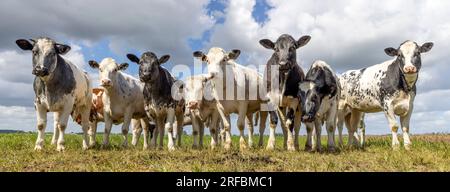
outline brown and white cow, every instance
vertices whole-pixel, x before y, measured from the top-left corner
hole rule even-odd
[[[230,117],[229,114],[234,113],[238,114],[237,126],[240,132],[240,148],[244,149],[246,146],[244,135],[245,121],[246,118],[252,120],[253,115],[256,112],[261,110],[261,106],[268,103],[270,99],[265,99],[265,95],[261,96],[260,92],[262,84],[262,76],[256,70],[248,68],[236,63],[236,60],[240,54],[240,50],[233,50],[227,53],[222,48],[212,47],[206,55],[200,51],[193,52],[193,56],[207,63],[208,73],[206,78],[213,84],[213,96],[216,101],[216,105],[224,125],[224,129],[226,134],[224,147],[229,150],[231,146]],[[260,130],[265,130],[267,115],[267,111],[261,111],[261,121],[260,126]],[[248,143],[251,148],[253,142],[250,133],[249,143]],[[253,121],[249,122],[251,133],[253,126]],[[276,128],[272,123],[271,128]]]
[[[117,64],[113,58],[106,58],[102,60],[100,64],[93,60],[89,61],[89,65],[93,68],[99,70],[100,76],[100,85],[104,88],[104,93],[102,97],[102,101],[104,105],[103,117],[105,122],[105,132],[103,141],[103,145],[105,146],[109,145],[109,137],[113,123],[117,124],[122,122],[122,132],[124,140],[123,141],[122,146],[128,146],[128,134],[129,126],[133,118],[134,119],[143,119],[144,123],[143,122],[144,136],[144,149],[148,148],[148,138],[149,120],[146,116],[144,108],[144,97],[142,93],[144,85],[137,79],[129,75],[122,72],[124,70],[128,67],[128,63]]]
[[[413,109],[413,104],[416,93],[416,83],[418,78],[418,74],[422,66],[421,59],[421,54],[430,51],[434,45],[431,42],[420,45],[412,41],[406,41],[397,48],[385,48],[385,53],[395,59],[386,61],[380,64],[357,70],[351,70],[342,74],[340,78],[340,83],[342,87],[342,94],[341,99],[345,100],[345,105],[350,108],[351,112],[350,125],[348,128],[349,132],[349,145],[353,145],[354,135],[357,126],[361,118],[362,113],[371,113],[383,111],[388,121],[392,134],[392,147],[395,149],[399,148],[399,141],[397,137],[398,125],[395,117],[400,115],[400,125],[403,131],[404,148],[409,150],[411,143],[409,135],[410,124],[410,120]]]
[[[92,107],[90,113],[90,119],[89,117],[90,123],[89,129],[90,141],[90,148],[97,144],[95,138],[96,138],[97,128],[98,122],[104,122],[104,105],[102,99],[104,92],[104,88],[93,88],[92,91],[93,96],[92,99]],[[142,118],[140,119],[132,119],[131,124],[133,131],[132,146],[136,146],[138,142],[144,126],[148,126],[146,120]],[[152,132],[154,128],[154,124],[150,124],[149,130],[143,130],[148,132],[143,135],[147,135]],[[73,118],[76,123],[81,124],[81,115]],[[118,124],[123,122],[114,122]],[[152,137],[152,135],[149,136]]]
[[[64,133],[67,126],[68,120],[72,112],[77,116],[80,115],[83,132],[83,150],[89,147],[88,135],[89,121],[89,114],[91,107],[91,99],[92,95],[89,80],[87,74],[75,65],[61,56],[70,51],[70,46],[58,43],[51,39],[46,37],[40,38],[27,40],[23,39],[16,40],[16,44],[23,50],[27,50],[32,52],[32,62],[33,66],[32,73],[35,77],[33,85],[35,96],[35,105],[37,117],[37,121],[38,135],[35,146],[35,150],[41,150],[44,144],[45,130],[47,123],[47,112],[54,112],[54,122],[55,134],[52,140],[52,144],[57,144],[57,150],[62,152],[65,148]]]

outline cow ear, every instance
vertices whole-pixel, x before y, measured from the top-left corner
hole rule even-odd
[[[420,52],[423,53],[427,52],[431,50],[434,44],[431,42],[426,42],[428,43],[424,43],[420,48]]]
[[[296,47],[299,48],[304,46],[311,40],[311,36],[307,35],[303,36],[296,42]]]
[[[56,44],[56,49],[58,54],[63,55],[67,53],[71,50],[71,47],[67,45],[61,44]]]
[[[32,50],[34,46],[33,44],[35,43],[30,43],[28,40],[24,39],[18,39],[17,41],[16,39],[16,44],[23,50]]]
[[[126,55],[129,60],[135,63],[139,64],[139,59],[136,55],[132,54],[128,54]]]
[[[117,70],[122,71],[127,69],[129,65],[128,63],[121,63],[123,64],[119,64],[117,68]]]
[[[95,69],[99,68],[99,64],[95,61],[93,60],[91,60],[87,63],[89,63],[90,67]]]
[[[203,52],[199,51],[195,51],[194,53],[193,51],[193,55],[194,57],[199,59],[203,61],[206,61],[206,57],[207,58],[205,54]]]
[[[388,48],[387,48],[384,50],[386,54],[392,57],[398,56],[398,50],[394,48],[390,47]]]
[[[239,56],[241,51],[237,49],[233,49],[229,54],[228,52],[228,59],[236,60]]]
[[[275,45],[271,40],[267,39],[263,39],[258,42],[264,47],[268,49],[272,49],[273,50],[275,46]]]
[[[158,59],[160,65],[167,62],[170,58],[170,55],[165,55],[160,58],[159,57],[159,61]]]

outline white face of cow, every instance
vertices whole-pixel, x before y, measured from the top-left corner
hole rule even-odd
[[[214,47],[209,50],[209,51],[207,55],[200,51],[193,52],[193,56],[202,60],[202,61],[207,63],[208,71],[209,74],[214,77],[215,76],[222,74],[222,66],[226,65],[227,64],[229,60],[236,60],[240,54],[240,50],[235,49],[228,53],[225,52],[222,48]]]
[[[20,39],[15,42],[22,50],[27,50],[32,51],[32,55],[33,67],[32,74],[41,77],[45,77],[53,73],[57,65],[58,59],[58,55],[63,55],[70,51],[70,46],[62,44],[57,43],[53,40],[49,38],[44,37],[33,40],[33,39],[29,41],[24,39]]]
[[[187,79],[185,83],[184,90],[184,95],[187,109],[190,110],[198,109],[201,104],[201,102],[203,98],[203,88],[205,84],[206,80],[206,78],[202,76],[192,76]]]
[[[417,74],[421,68],[421,53],[424,53],[429,51],[433,47],[433,43],[429,42],[424,44],[420,46],[415,42],[411,41],[407,41],[403,43],[402,43],[398,49],[390,48],[386,48],[385,51],[389,56],[397,57],[397,61],[398,61],[401,69],[404,74],[409,75]]]
[[[100,64],[93,60],[89,61],[89,65],[93,68],[99,69],[99,71],[100,85],[105,88],[109,88],[112,87],[114,82],[116,82],[117,76],[119,71],[124,70],[128,67],[128,64],[126,63],[121,64],[117,64],[114,59],[110,58],[106,58],[102,60]]]

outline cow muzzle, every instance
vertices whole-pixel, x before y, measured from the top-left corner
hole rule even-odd
[[[408,74],[412,74],[417,73],[417,68],[414,66],[405,66],[403,70],[404,72],[404,73]]]
[[[32,72],[32,74],[37,76],[42,77],[49,75],[49,73],[48,69],[44,67],[45,68],[34,68]]]
[[[111,80],[107,79],[102,79],[101,82],[101,86],[107,88],[107,87],[111,87],[112,85],[112,84]]]

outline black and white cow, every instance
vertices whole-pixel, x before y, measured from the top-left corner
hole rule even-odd
[[[117,64],[113,58],[105,58],[99,63],[93,60],[89,60],[89,65],[93,68],[99,70],[100,85],[104,88],[104,93],[102,97],[102,101],[104,105],[104,114],[103,116],[105,124],[105,131],[103,141],[103,145],[105,146],[109,145],[109,137],[113,123],[116,124],[122,123],[122,133],[124,139],[122,145],[124,147],[128,146],[128,132],[132,119],[142,119],[144,132],[144,149],[148,148],[149,127],[150,129],[149,120],[146,116],[144,108],[144,97],[142,93],[144,86],[139,80],[123,72],[128,67],[128,63]]]
[[[70,51],[70,46],[57,43],[52,39],[45,37],[27,40],[23,39],[16,40],[16,44],[22,49],[32,51],[32,59],[33,67],[32,74],[36,76],[33,85],[36,96],[35,99],[35,106],[37,113],[37,121],[38,135],[35,146],[35,150],[41,150],[44,144],[45,130],[47,122],[47,112],[54,112],[54,125],[55,133],[52,139],[52,144],[57,144],[57,150],[62,151],[65,149],[64,144],[64,132],[67,126],[68,119],[72,112],[77,116],[81,114],[81,121],[83,132],[83,149],[89,148],[89,142],[87,137],[89,125],[89,117],[91,106],[91,101],[92,95],[89,80],[87,74],[82,70],[61,56]]]
[[[298,93],[299,89],[298,85],[304,78],[304,73],[300,66],[297,63],[297,55],[296,50],[309,42],[311,38],[310,36],[304,36],[296,40],[291,36],[286,34],[284,34],[279,37],[275,43],[268,39],[263,39],[258,42],[265,48],[275,51],[274,52],[266,64],[265,75],[265,81],[271,102],[276,106],[281,107],[276,110],[281,119],[281,124],[283,128],[283,132],[285,136],[284,141],[284,147],[290,150],[298,149],[298,137],[300,126],[301,111],[299,108],[299,104]],[[271,112],[271,121],[277,121],[276,113]],[[293,136],[294,129],[295,127],[295,136]],[[269,142],[274,142],[274,140],[269,140]]]
[[[310,151],[321,151],[321,131],[323,123],[325,122],[328,136],[328,150],[334,152],[335,148],[334,134],[336,125],[336,118],[340,94],[340,88],[338,79],[329,65],[324,62],[319,60],[314,62],[307,73],[304,81],[299,84],[299,95],[301,103],[302,113],[302,120],[305,124],[307,129],[307,141],[305,146],[305,150]],[[314,141],[312,134],[314,129],[317,138]]]
[[[175,150],[174,139],[174,132],[173,127],[177,125],[177,132],[178,141],[180,142],[183,123],[175,123],[178,122],[184,122],[183,118],[184,116],[184,100],[176,100],[173,96],[172,89],[177,87],[175,78],[170,74],[168,70],[160,66],[161,65],[169,60],[170,56],[169,55],[165,55],[159,58],[152,52],[144,52],[140,59],[134,54],[127,54],[128,59],[139,65],[139,76],[141,81],[145,83],[143,94],[145,99],[145,109],[148,117],[154,120],[157,128],[155,130],[154,137],[152,138],[151,145],[156,146],[156,141],[159,133],[160,138],[159,147],[163,148],[163,143],[165,128],[168,132],[168,150]]]
[[[344,99],[346,106],[350,108],[352,114],[350,119],[349,134],[349,144],[352,145],[354,139],[353,135],[360,120],[362,112],[370,113],[383,111],[389,123],[392,133],[392,147],[396,150],[399,146],[399,142],[397,136],[398,125],[395,116],[400,116],[400,123],[403,133],[404,145],[405,149],[409,149],[411,144],[409,134],[410,120],[413,109],[413,102],[416,95],[416,84],[421,66],[421,54],[430,51],[434,44],[430,42],[419,46],[416,42],[410,41],[405,41],[397,49],[389,47],[385,49],[386,54],[395,58],[382,63],[358,70],[354,70],[348,71],[341,75],[340,80],[342,88],[342,99]]]

